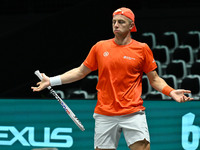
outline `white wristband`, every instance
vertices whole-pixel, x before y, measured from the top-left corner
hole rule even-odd
[[[62,85],[61,79],[59,75],[58,76],[52,77],[50,77],[50,84],[51,86]]]

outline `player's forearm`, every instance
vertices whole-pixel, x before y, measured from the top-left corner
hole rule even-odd
[[[170,92],[171,94],[171,91],[175,90],[167,84],[163,79],[158,76],[155,78],[150,82],[152,87],[158,91],[163,93],[164,95],[169,96],[171,97]]]
[[[72,83],[73,82],[77,81],[85,77],[85,75],[82,71],[81,73],[79,66],[78,68],[75,68],[69,71],[68,71],[61,75],[60,76],[62,84]]]
[[[162,78],[158,77],[155,78],[151,81],[150,82],[151,86],[155,89],[160,92],[162,92],[162,90],[167,84]]]
[[[152,71],[148,73],[147,74],[148,78],[150,83],[153,88],[160,92],[162,92],[163,89],[167,84],[162,78],[161,79],[155,70],[153,71]]]
[[[60,74],[60,78],[62,83],[63,84],[71,83],[77,81],[83,78],[91,72],[91,70],[83,64],[80,65],[80,66],[69,71],[61,75]]]

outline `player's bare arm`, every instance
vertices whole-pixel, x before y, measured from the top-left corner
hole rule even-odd
[[[147,72],[147,76],[152,87],[157,90],[157,91],[162,92],[162,90],[167,84],[162,78],[161,79],[155,70],[153,71],[152,71],[148,73]]]
[[[81,64],[80,66],[64,73],[65,74],[60,75],[60,79],[62,84],[65,84],[74,82],[79,80],[83,78],[92,71],[87,67],[85,65]],[[41,81],[37,83],[37,87],[31,87],[31,88],[35,93],[35,91],[37,92],[42,90],[48,87],[49,85],[50,87],[50,78],[43,73],[42,72],[42,77],[43,77],[42,81]]]
[[[163,93],[163,89],[166,87],[170,87],[169,86],[162,78],[160,78],[156,71],[152,71],[148,73],[147,74],[148,78],[152,87],[158,91]],[[194,99],[189,97],[188,98],[185,94],[191,93],[191,91],[190,90],[178,89],[176,90],[171,90],[168,96],[172,97],[175,101],[180,102],[184,102],[189,101]]]
[[[60,76],[62,83],[63,84],[71,83],[79,80],[82,79],[91,72],[91,70],[83,64],[80,65],[80,66],[69,71],[61,75]]]

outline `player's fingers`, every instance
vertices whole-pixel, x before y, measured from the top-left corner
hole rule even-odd
[[[41,73],[42,77],[45,77],[46,76],[45,73]]]
[[[189,90],[183,90],[184,93],[191,93],[191,91]]]
[[[181,103],[186,101],[187,97],[184,95],[183,95],[180,97],[179,98],[178,102],[180,102]]]
[[[33,90],[33,92],[38,92],[44,89],[40,86],[37,87],[31,87]]]
[[[183,102],[185,102],[189,99],[187,97],[183,97],[182,103]]]
[[[38,91],[38,87],[32,87],[30,88],[34,91],[32,92]]]
[[[181,99],[180,102],[185,102],[193,100],[193,98],[188,97],[184,95]]]
[[[185,95],[185,101],[190,101],[194,99],[195,98],[187,97]]]
[[[180,98],[180,102],[185,102],[185,100],[184,95]]]
[[[47,78],[46,74],[45,73],[41,73],[41,74],[43,78]]]
[[[38,82],[37,85],[39,86],[41,83],[42,82]]]
[[[38,87],[41,83],[41,81],[37,83]]]
[[[194,100],[194,98],[190,98],[189,101]]]

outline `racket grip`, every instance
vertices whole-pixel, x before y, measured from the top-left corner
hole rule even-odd
[[[34,72],[37,77],[38,77],[41,81],[43,77],[42,76],[39,70],[37,70]]]
[[[34,72],[37,77],[41,80],[43,79],[43,78],[39,70],[37,70]],[[50,90],[51,88],[51,86],[46,87]]]

